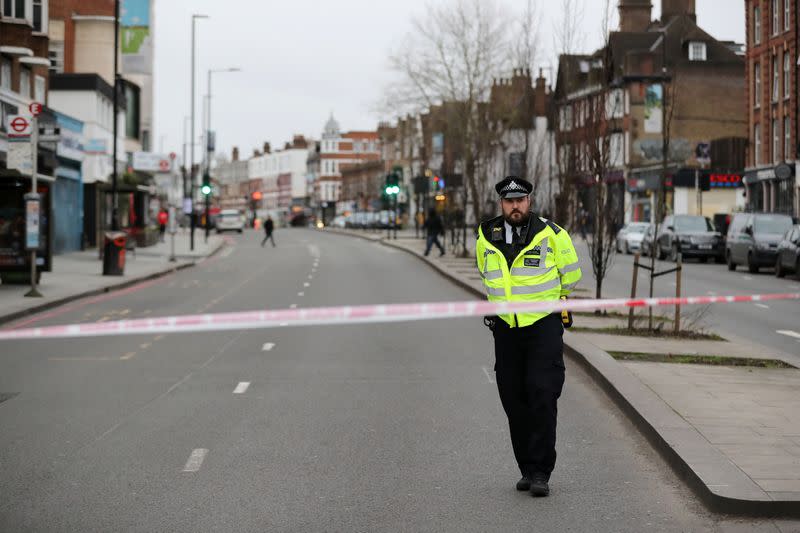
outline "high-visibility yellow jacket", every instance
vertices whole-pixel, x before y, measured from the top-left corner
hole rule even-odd
[[[557,300],[570,294],[582,276],[575,250],[567,231],[550,221],[531,215],[528,233],[529,240],[514,259],[510,267],[502,251],[505,245],[505,233],[503,216],[482,223],[479,228],[476,249],[477,264],[490,302],[512,302]],[[519,313],[499,316],[511,327],[523,327],[528,326],[545,317],[548,313]]]

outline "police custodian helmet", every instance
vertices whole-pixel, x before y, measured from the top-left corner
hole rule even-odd
[[[519,198],[530,195],[533,189],[533,185],[528,181],[515,176],[509,176],[504,179],[495,185],[495,189],[502,199]]]

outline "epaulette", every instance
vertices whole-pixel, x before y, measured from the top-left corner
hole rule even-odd
[[[543,218],[540,217],[540,220],[546,224],[553,230],[556,235],[560,233],[563,230],[558,225],[551,221],[547,219]]]

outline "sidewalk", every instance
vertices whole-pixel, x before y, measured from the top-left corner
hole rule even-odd
[[[604,350],[660,354],[689,354],[781,359],[798,367],[798,358],[776,353],[758,345],[724,341],[660,339],[591,333],[568,333],[564,336],[565,350],[586,368],[667,461],[712,510],[734,514],[800,517],[800,395],[800,370],[795,368],[782,369],[623,361],[617,361]],[[325,229],[332,232],[364,238],[406,251],[425,261],[447,279],[484,298],[484,289],[471,254],[466,258],[455,257],[446,243],[447,255],[440,258],[436,249],[427,257],[423,257],[425,240],[414,238],[414,229],[398,232],[398,239],[386,240],[386,231],[379,233],[350,230]],[[580,316],[575,319],[578,326],[596,328],[620,325],[620,318],[600,319]]]
[[[23,297],[29,289],[28,285],[0,285],[0,324],[14,320],[22,316],[53,307],[78,298],[125,287],[140,281],[160,276],[172,271],[190,267],[200,260],[216,252],[225,242],[218,235],[211,235],[207,244],[202,231],[195,231],[195,251],[190,251],[190,239],[188,230],[175,235],[176,262],[170,262],[170,237],[166,237],[166,242],[126,253],[125,276],[102,276],[102,263],[96,249],[53,256],[53,272],[42,272],[39,290],[43,295],[42,299]]]

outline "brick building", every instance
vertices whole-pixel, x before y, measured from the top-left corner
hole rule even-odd
[[[797,0],[747,0],[745,4],[747,29],[746,82],[746,114],[748,121],[747,171],[745,176],[748,209],[754,211],[779,212],[800,216],[800,177],[797,172],[798,148],[798,82],[800,54],[798,24],[800,4]]]
[[[324,203],[330,207],[335,205],[335,214],[341,214],[353,209],[352,199],[343,198],[341,194],[342,165],[354,165],[369,161],[379,160],[381,155],[378,131],[354,131],[342,133],[337,121],[331,116],[325,125],[320,143],[320,173],[315,186],[315,194],[319,199],[320,203]],[[326,215],[325,220],[333,218]]]
[[[608,163],[603,180],[608,185],[613,204],[619,212],[618,220],[653,220],[656,197],[662,178],[664,132],[669,128],[666,178],[667,208],[669,212],[711,215],[744,207],[744,194],[734,186],[741,181],[716,181],[709,191],[698,197],[694,187],[695,171],[702,182],[704,177],[739,175],[744,171],[743,153],[734,149],[743,145],[748,130],[741,106],[744,96],[744,61],[737,44],[717,40],[697,25],[694,0],[662,0],[662,20],[651,20],[651,0],[620,0],[620,30],[609,34],[606,46],[592,54],[561,56],[556,89],[559,129],[557,136],[559,170],[577,186],[579,200],[591,206],[593,176],[587,163],[595,139],[587,138],[587,131],[601,132],[608,148]]]

